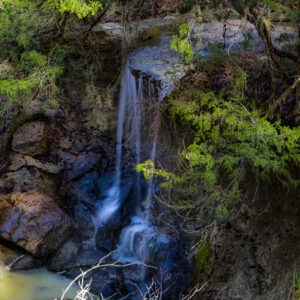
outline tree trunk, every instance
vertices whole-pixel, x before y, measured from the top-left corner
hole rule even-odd
[[[296,88],[296,103],[294,112],[295,118],[295,123],[298,125],[300,125],[300,84],[298,84],[298,85]],[[297,62],[298,68],[298,75],[300,78],[300,16],[298,19],[298,40],[297,52],[298,56],[298,64]],[[298,9],[300,9],[300,5],[299,4]]]
[[[263,40],[264,41],[267,48],[270,56],[272,60],[278,69],[283,75],[287,80],[289,79],[288,74],[286,71],[278,58],[275,53],[275,49],[273,45],[271,37],[264,19],[263,17],[256,8],[250,8],[248,12],[246,12],[246,14],[247,20],[255,26],[259,35]]]

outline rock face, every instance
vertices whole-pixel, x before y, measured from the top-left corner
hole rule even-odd
[[[10,199],[3,197],[1,201],[0,233],[1,237],[21,247],[36,256],[44,256],[48,253],[57,249],[60,244],[68,235],[71,229],[71,219],[60,209],[52,198],[46,195],[38,193],[29,194],[31,193],[20,193],[11,195]]]
[[[16,131],[13,137],[12,145],[12,149],[17,152],[22,154],[34,156],[35,155],[44,153],[46,149],[46,144],[44,135],[45,127],[45,123],[38,121],[34,121],[25,124]]]

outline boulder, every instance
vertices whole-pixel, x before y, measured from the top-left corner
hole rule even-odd
[[[61,271],[65,269],[68,269],[72,267],[75,267],[78,256],[80,246],[78,242],[79,241],[67,240],[51,259],[48,268],[53,271]]]
[[[96,153],[91,152],[87,153],[83,152],[77,156],[74,157],[76,158],[72,161],[68,161],[67,159],[68,165],[70,169],[67,173],[67,177],[69,180],[73,180],[79,177],[80,177],[91,170],[95,169],[98,167],[101,157],[101,155]]]
[[[93,243],[81,243],[77,240],[73,238],[69,239],[71,240],[66,241],[50,260],[48,266],[50,270],[55,271],[66,271],[79,270],[82,268],[88,268],[97,265],[99,262],[106,254],[94,247]]]
[[[71,220],[57,205],[53,198],[41,193],[17,193],[11,195],[9,200],[7,195],[5,196],[0,196],[0,235],[2,238],[19,246],[35,256],[39,257],[47,255],[58,248],[60,244],[64,241],[71,231]]]
[[[45,153],[46,147],[46,141],[44,133],[45,131],[45,123],[40,121],[34,121],[23,124],[24,125],[17,129],[13,136],[12,145],[12,149],[16,152],[23,154],[32,156]]]

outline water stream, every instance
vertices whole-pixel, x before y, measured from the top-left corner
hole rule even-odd
[[[154,162],[156,153],[158,129],[156,129],[154,135],[151,134],[151,127],[152,111],[147,108],[157,100],[153,83],[142,75],[137,79],[131,72],[129,58],[124,70],[119,99],[119,110],[117,136],[116,151],[116,158],[115,181],[112,187],[108,190],[106,199],[101,204],[94,222],[97,228],[105,225],[115,214],[120,208],[122,204],[122,193],[121,189],[122,171],[122,148],[125,144],[134,154],[134,160],[135,164],[140,164],[143,158],[150,158]],[[155,235],[155,229],[151,224],[151,211],[152,187],[153,183],[151,179],[143,190],[141,175],[136,173],[134,185],[135,195],[134,203],[135,201],[134,213],[131,219],[130,224],[123,229],[120,235],[118,251],[118,258],[123,262],[129,262],[147,260],[147,244],[151,238]],[[144,93],[144,87],[146,87],[146,93]],[[150,126],[149,129],[144,127]]]

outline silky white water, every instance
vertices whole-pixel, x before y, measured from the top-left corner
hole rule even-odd
[[[136,185],[137,193],[136,205],[137,203],[136,214],[131,219],[130,224],[121,231],[118,251],[121,261],[126,262],[147,261],[148,251],[148,244],[155,234],[155,228],[151,224],[151,210],[152,188],[153,183],[150,179],[147,184],[146,193],[141,200],[141,183],[140,174],[137,175]],[[135,146],[136,164],[141,163],[141,149],[142,145],[141,138],[141,129],[149,136],[144,137],[143,144],[144,142],[143,148],[149,153],[144,154],[153,161],[155,160],[158,130],[157,129],[153,139],[151,135],[151,128],[142,128],[143,124],[142,119],[146,118],[151,119],[152,109],[145,109],[144,103],[146,100],[149,107],[156,99],[154,89],[154,85],[149,81],[144,83],[143,77],[141,75],[137,81],[137,85],[127,85],[128,87],[136,90],[127,91],[133,97],[128,101],[129,109],[132,105],[133,110],[128,110],[127,119],[132,120],[134,129],[129,136],[135,141]],[[144,96],[143,89],[144,85],[148,87],[147,94]]]
[[[105,226],[105,225],[114,215],[120,207],[121,203],[121,197],[120,193],[121,187],[121,171],[122,149],[122,143],[124,128],[124,118],[125,116],[127,103],[130,101],[135,103],[137,102],[136,83],[135,77],[131,74],[128,62],[124,70],[123,78],[121,86],[119,101],[118,126],[117,130],[116,151],[116,162],[115,177],[115,181],[113,185],[107,193],[107,197],[101,204],[98,209],[94,222],[96,228]],[[137,140],[136,145],[139,146],[139,142]]]
[[[105,199],[101,203],[94,221],[96,228],[103,227],[113,218],[120,208],[122,204],[121,186],[122,174],[122,148],[125,144],[134,154],[134,161],[136,165],[141,163],[142,155],[142,147],[144,156],[154,161],[155,157],[157,141],[157,129],[153,139],[151,135],[151,128],[143,128],[146,119],[151,119],[152,110],[145,112],[145,100],[149,103],[154,102],[155,98],[154,86],[148,78],[146,83],[141,75],[137,80],[130,70],[130,64],[128,60],[124,69],[119,98],[119,107],[118,124],[116,146],[116,159],[115,180],[113,186],[107,191]],[[133,216],[129,225],[123,229],[120,235],[119,246],[118,250],[119,258],[123,261],[134,261],[145,260],[147,256],[147,243],[155,233],[155,229],[151,225],[150,217],[152,193],[152,180],[149,181],[145,192],[142,191],[141,174],[136,174],[134,183],[135,195]],[[144,92],[144,86],[148,90],[145,96]]]

